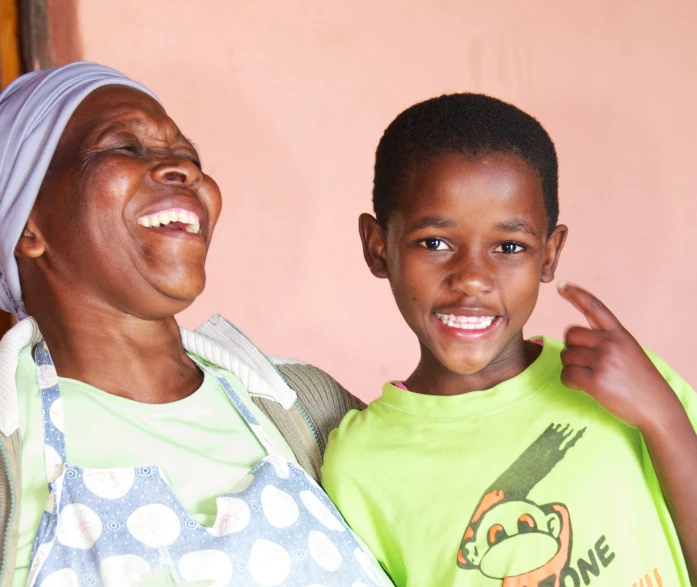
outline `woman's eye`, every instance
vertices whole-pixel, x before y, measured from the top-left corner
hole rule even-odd
[[[200,160],[194,157],[188,156],[190,157],[185,157],[188,159],[200,170],[202,170],[202,164]]]
[[[506,254],[513,254],[518,253],[524,250],[523,246],[517,243],[511,242],[505,242],[497,247],[496,251]]]
[[[125,151],[131,153],[137,154],[138,153],[140,149],[135,145],[122,145],[112,150],[121,151]]]
[[[437,238],[427,238],[419,241],[419,245],[433,251],[442,251],[449,250],[449,247],[445,241]]]

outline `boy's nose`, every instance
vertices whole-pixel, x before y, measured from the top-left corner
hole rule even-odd
[[[479,260],[475,261],[471,260],[461,263],[448,275],[447,284],[450,289],[461,292],[468,297],[474,297],[481,294],[491,292],[493,285],[493,281],[491,273],[488,269],[486,263]]]

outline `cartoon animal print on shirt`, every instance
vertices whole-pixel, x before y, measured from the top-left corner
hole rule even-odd
[[[529,492],[545,477],[583,435],[585,428],[575,431],[567,425],[551,424],[485,492],[475,510],[465,531],[457,557],[457,564],[461,569],[480,572],[487,577],[502,580],[502,587],[561,587],[561,576],[569,561],[572,537],[570,516],[567,507],[561,503],[537,504],[528,499]]]

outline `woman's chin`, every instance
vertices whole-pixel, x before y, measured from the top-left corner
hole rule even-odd
[[[157,292],[156,296],[146,302],[142,297],[138,300],[133,300],[134,306],[140,306],[141,310],[139,314],[145,315],[152,319],[172,316],[188,308],[198,297],[203,291],[205,284],[205,277],[199,280],[188,280],[182,283],[162,283],[154,284],[154,288]]]

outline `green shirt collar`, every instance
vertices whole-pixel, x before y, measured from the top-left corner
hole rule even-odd
[[[441,420],[450,420],[460,418],[476,417],[506,409],[539,393],[552,377],[558,377],[561,369],[559,354],[564,345],[546,337],[535,337],[543,341],[542,351],[536,360],[520,374],[487,390],[474,391],[454,396],[435,396],[416,393],[399,388],[392,383],[384,384],[382,396],[376,401],[391,408],[423,417]]]

